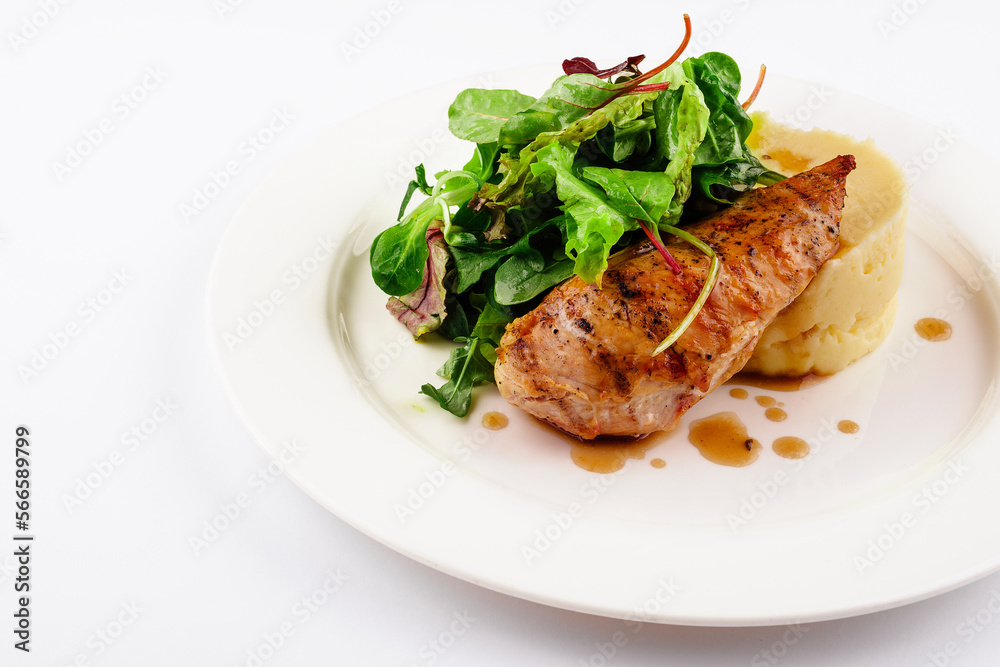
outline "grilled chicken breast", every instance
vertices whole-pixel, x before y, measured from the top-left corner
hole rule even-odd
[[[509,325],[497,351],[495,375],[500,394],[511,403],[567,432],[589,440],[601,436],[637,436],[674,428],[685,411],[740,370],[750,356],[760,335],[772,318],[803,291],[820,267],[837,249],[846,177],[856,164],[849,154],[771,186],[750,191],[725,210],[686,229],[710,245],[723,262],[718,281],[699,315],[673,346],[654,358],[653,351],[687,314],[704,283],[710,263],[709,257],[677,238],[666,245],[683,270],[676,275],[648,241],[611,257],[601,288],[575,277],[556,287],[537,308]]]

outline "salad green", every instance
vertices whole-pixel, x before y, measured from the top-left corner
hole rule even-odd
[[[432,186],[422,164],[407,188],[396,224],[378,234],[369,255],[373,279],[390,298],[387,308],[417,336],[435,332],[460,344],[437,373],[447,381],[439,388],[427,383],[420,389],[456,416],[468,414],[473,387],[492,381],[497,347],[507,324],[534,307],[551,288],[573,275],[599,285],[611,254],[648,236],[669,264],[678,270],[660,239],[661,232],[675,235],[712,257],[711,269],[698,301],[681,324],[657,349],[657,355],[671,345],[694,318],[713,287],[720,264],[711,247],[683,231],[683,225],[733,201],[742,192],[759,183],[774,183],[784,177],[763,167],[745,146],[753,124],[743,108],[755,97],[740,104],[741,75],[733,58],[717,52],[678,61],[691,35],[690,20],[685,16],[686,35],[671,59],[643,74],[638,70],[644,56],[634,56],[612,68],[600,70],[586,57],[564,61],[564,73],[537,99],[514,90],[462,90],[449,109],[449,128],[456,137],[475,143],[473,158],[461,169],[437,173]],[[419,191],[427,197],[407,213],[411,198]]]

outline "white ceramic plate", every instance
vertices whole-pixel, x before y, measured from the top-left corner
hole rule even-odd
[[[995,480],[1000,478],[1000,424],[997,419],[998,321],[996,270],[1000,233],[989,208],[996,164],[952,136],[878,104],[824,87],[770,76],[755,107],[804,123],[874,138],[903,163],[913,183],[906,266],[896,328],[879,350],[822,385],[779,397],[790,416],[786,423],[769,423],[757,405],[718,392],[693,408],[675,433],[615,475],[596,475],[572,464],[567,442],[505,405],[493,387],[479,391],[470,419],[456,420],[417,392],[448,354],[444,343],[414,343],[388,314],[367,270],[367,249],[376,233],[393,222],[400,197],[414,165],[423,161],[431,172],[464,164],[472,148],[447,134],[446,108],[458,91],[469,86],[515,87],[538,95],[556,73],[549,67],[516,70],[439,86],[371,111],[320,137],[262,184],[233,220],[218,251],[208,290],[210,335],[225,382],[239,412],[263,447],[276,457],[291,438],[306,450],[286,468],[289,477],[329,510],[376,539],[430,566],[497,591],[555,606],[616,617],[682,624],[747,625],[828,619],[889,608],[956,587],[1000,568],[1000,536],[995,517]],[[703,459],[685,438],[690,420],[723,410],[736,410],[765,449],[756,463],[743,469],[718,466]],[[954,337],[945,343],[924,344],[911,327],[918,318],[937,315],[953,323]],[[801,461],[782,460],[766,445],[783,434],[812,440],[813,453]],[[488,409],[509,414],[511,426],[495,433],[479,426]],[[861,424],[858,435],[842,435],[833,425],[842,418]],[[667,462],[661,470],[649,465],[654,456]]]

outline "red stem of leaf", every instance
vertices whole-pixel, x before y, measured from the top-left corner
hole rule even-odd
[[[675,62],[680,56],[686,48],[692,35],[692,25],[689,15],[685,14],[683,16],[685,24],[685,35],[682,42],[671,57],[665,62],[630,81],[629,84],[638,84],[661,72]]]
[[[666,262],[676,274],[681,273],[681,268],[670,254],[666,247],[662,243],[657,233],[656,234],[641,221],[638,221],[640,226]]]
[[[754,88],[749,97],[741,106],[745,110],[751,105],[756,98],[762,86],[765,77],[766,67],[762,63],[759,73],[758,79]]]
[[[622,95],[633,91],[638,85],[666,69],[677,60],[686,48],[692,35],[692,26],[690,16],[685,13],[683,17],[685,24],[685,35],[680,45],[669,59],[663,63],[647,72],[632,79],[625,83],[620,91],[603,102],[598,108],[603,107],[613,100]]]
[[[667,90],[670,86],[670,82],[662,82],[662,83],[638,85],[629,89],[628,93],[636,93],[653,92]]]

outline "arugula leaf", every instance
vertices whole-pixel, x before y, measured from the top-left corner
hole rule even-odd
[[[448,380],[441,387],[437,388],[428,383],[421,386],[420,392],[434,399],[442,407],[458,417],[465,417],[470,409],[473,388],[481,384],[494,381],[495,350],[510,318],[487,302],[470,336],[464,339],[456,339],[464,346],[452,350],[447,361],[438,371],[438,375]]]
[[[467,206],[461,206],[452,218],[452,224],[469,232],[483,232],[489,227],[492,221],[488,211],[477,211]],[[454,234],[448,243],[453,246],[459,245],[465,247],[478,246],[480,242],[477,236],[471,234]]]
[[[499,90],[467,89],[458,94],[448,111],[449,123],[449,130],[458,138],[475,142],[479,144],[497,142],[501,128],[511,117],[535,103],[535,98],[513,90]]]
[[[467,290],[480,280],[483,274],[491,269],[502,259],[512,254],[533,253],[538,257],[539,264],[544,263],[541,255],[530,247],[530,236],[523,236],[514,243],[495,242],[481,245],[477,248],[451,248],[452,255],[455,259],[457,279],[455,285],[455,291],[462,292]]]
[[[481,384],[494,381],[493,361],[484,355],[484,349],[492,351],[490,345],[475,336],[457,342],[464,342],[464,346],[453,351],[438,374],[448,379],[439,389],[428,383],[421,386],[420,392],[436,400],[440,406],[458,417],[466,417],[471,406],[471,394],[474,387]]]

